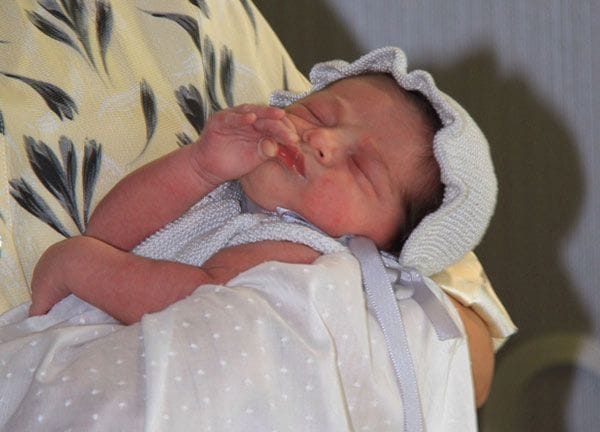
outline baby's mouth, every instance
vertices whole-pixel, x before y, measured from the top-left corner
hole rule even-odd
[[[296,148],[282,145],[283,144],[278,144],[278,148],[276,156],[286,167],[295,173],[304,178],[305,176],[305,170],[304,157],[302,153]]]

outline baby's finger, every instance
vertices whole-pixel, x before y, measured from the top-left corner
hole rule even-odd
[[[293,145],[299,141],[299,137],[294,128],[287,127],[281,120],[272,120],[259,118],[252,125],[254,129],[262,135],[270,137],[284,145]]]
[[[54,292],[48,288],[37,289],[32,298],[32,302],[28,312],[29,316],[36,316],[43,315],[49,312],[52,307],[62,299],[53,297]]]
[[[260,105],[248,104],[244,104],[233,108],[236,112],[243,113],[254,113],[259,118],[264,118],[276,120],[284,117],[286,112],[281,109],[276,107]]]
[[[222,122],[224,127],[233,129],[242,127],[250,125],[255,122],[257,118],[256,114],[249,112],[245,113],[237,112],[229,110],[229,111],[223,113],[221,117]]]
[[[30,306],[28,313],[29,317],[42,315],[46,314],[49,310],[50,308],[39,302],[33,302]]]
[[[291,121],[287,116],[282,117],[281,120],[285,126],[292,130],[296,131],[296,129],[294,125]]]

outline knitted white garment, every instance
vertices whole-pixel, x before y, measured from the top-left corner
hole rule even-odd
[[[370,52],[352,63],[336,60],[318,64],[313,67],[309,76],[312,86],[308,91],[301,93],[278,91],[272,94],[270,101],[273,106],[284,107],[340,79],[372,72],[389,73],[403,89],[419,91],[428,99],[440,117],[443,126],[434,136],[433,151],[441,170],[441,180],[445,186],[443,203],[438,210],[426,216],[410,235],[400,252],[399,261],[402,266],[413,267],[426,276],[434,274],[456,262],[475,247],[483,237],[495,208],[497,191],[497,183],[487,140],[474,121],[458,103],[437,88],[430,74],[421,70],[407,72],[407,62],[404,53],[396,47],[385,47]]]
[[[242,190],[238,182],[228,182],[218,187],[177,219],[150,236],[134,248],[132,253],[154,259],[170,260],[200,267],[205,261],[222,248],[266,240],[281,240],[304,244],[324,254],[346,251],[346,247],[336,240],[313,229],[297,223],[287,222],[275,214],[241,213]]]

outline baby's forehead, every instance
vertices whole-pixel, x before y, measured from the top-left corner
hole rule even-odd
[[[414,92],[409,92],[400,86],[394,78],[388,74],[379,73],[375,74],[365,74],[347,78],[335,82],[322,90],[328,90],[333,94],[337,96],[343,97],[356,104],[366,104],[370,111],[378,112],[382,115],[386,115],[397,118],[404,118],[408,115],[415,115],[420,116],[421,110],[419,106],[415,102]]]
[[[400,94],[404,93],[404,90],[391,75],[384,73],[368,73],[344,78],[333,82],[313,94],[324,92],[342,93],[344,94],[360,88],[373,92],[385,92],[389,91]]]
[[[370,72],[346,77],[330,82],[327,87],[328,87],[344,82],[365,82],[363,83],[372,82],[376,82],[401,88],[397,81],[395,80],[393,76],[387,73],[379,72]]]
[[[417,112],[414,108],[411,99],[407,96],[407,92],[388,74],[378,73],[354,76],[335,81],[324,88],[309,94],[295,102],[302,104],[308,103],[329,106],[336,109],[340,109],[340,105],[363,111],[366,116],[371,114],[391,117],[401,120],[412,111]]]

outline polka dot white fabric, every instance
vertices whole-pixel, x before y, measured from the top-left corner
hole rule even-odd
[[[26,306],[19,307],[0,317],[0,429],[4,431],[89,431],[93,430],[206,431],[402,431],[402,404],[379,326],[365,309],[358,262],[346,252],[322,256],[312,265],[265,263],[240,275],[225,286],[202,286],[186,299],[129,327],[121,326],[96,309],[71,296],[64,300],[47,316],[25,320]],[[464,339],[439,341],[420,307],[410,299],[398,302],[404,316],[419,383],[427,431],[476,431],[474,403],[467,346]],[[431,287],[460,326],[457,313],[433,283]]]

